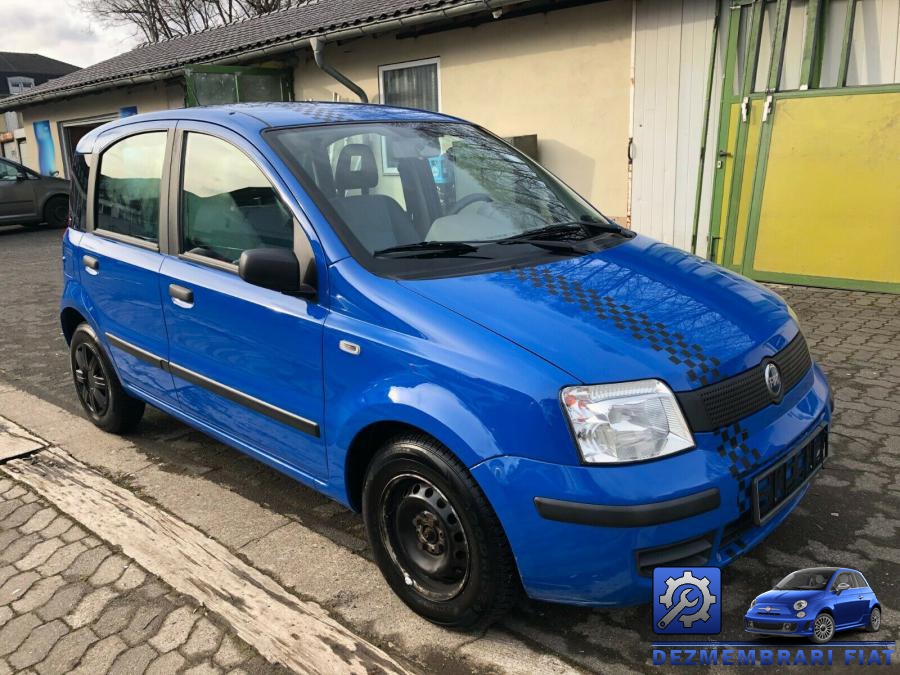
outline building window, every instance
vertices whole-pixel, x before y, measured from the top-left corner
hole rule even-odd
[[[438,58],[425,59],[383,66],[379,66],[379,84],[382,104],[428,110],[436,112],[440,111],[440,74]],[[397,165],[390,148],[382,142],[381,154],[383,172],[390,174],[397,174]]]
[[[13,77],[8,77],[7,79],[10,95],[13,95],[21,93],[28,89],[35,87],[35,80],[29,77],[15,76]]]
[[[436,112],[440,110],[439,59],[434,58],[379,67],[379,73],[381,100],[382,104],[424,109]]]

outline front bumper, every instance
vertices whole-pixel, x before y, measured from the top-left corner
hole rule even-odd
[[[514,553],[526,593],[536,599],[582,605],[617,606],[650,602],[652,593],[650,576],[654,566],[695,566],[705,564],[723,566],[754,547],[783,522],[810,488],[805,485],[760,525],[754,522],[752,506],[753,479],[780,461],[819,428],[831,424],[830,393],[826,379],[815,364],[784,399],[720,431],[695,434],[696,448],[667,458],[623,466],[566,466],[510,456],[497,457],[477,465],[472,471],[501,520]]]
[[[780,614],[776,615],[757,613],[754,606],[744,617],[744,628],[746,632],[765,635],[798,636],[808,636],[812,634],[812,626],[815,616],[811,616],[807,613],[803,618],[798,618],[795,612],[782,609]]]

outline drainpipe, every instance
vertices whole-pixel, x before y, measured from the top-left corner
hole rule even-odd
[[[310,44],[313,50],[316,65],[324,72],[356,94],[362,103],[369,103],[368,97],[362,88],[325,61],[324,52],[325,41],[319,37],[314,37],[310,39]]]

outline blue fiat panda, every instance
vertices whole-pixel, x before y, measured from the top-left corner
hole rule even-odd
[[[357,104],[285,103],[168,111],[113,121],[81,138],[74,161],[72,226],[64,236],[61,314],[77,395],[88,416],[102,429],[119,433],[134,429],[148,403],[363,513],[374,558],[391,587],[412,609],[436,623],[457,628],[486,625],[511,606],[521,588],[533,599],[607,607],[649,601],[652,568],[662,565],[725,565],[754,546],[788,516],[827,457],[831,409],[828,382],[813,362],[791,309],[773,292],[705,261],[622,228],[525,155],[479,127],[439,113]]]

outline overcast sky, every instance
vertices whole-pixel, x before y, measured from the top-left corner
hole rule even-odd
[[[139,41],[132,30],[121,27],[111,28],[100,24],[80,11],[78,0],[0,0],[0,10],[3,28],[0,50],[7,51],[37,53],[82,67],[96,63],[133,48]]]

